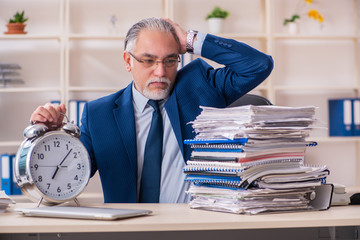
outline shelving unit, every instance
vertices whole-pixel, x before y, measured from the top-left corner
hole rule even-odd
[[[0,27],[0,61],[20,61],[24,71],[22,75],[26,85],[0,89],[0,108],[14,116],[0,119],[0,152],[15,152],[22,139],[22,131],[27,125],[30,114],[37,106],[49,101],[59,99],[65,103],[70,99],[77,98],[91,100],[116,91],[128,85],[132,76],[126,72],[122,59],[123,43],[127,29],[138,20],[149,16],[166,17],[173,19],[185,29],[195,29],[206,32],[207,28],[204,18],[214,5],[220,5],[231,12],[222,37],[235,39],[249,44],[260,50],[272,55],[275,61],[275,68],[270,77],[254,91],[270,99],[274,104],[292,106],[315,105],[319,107],[317,117],[327,124],[327,99],[339,97],[360,97],[359,68],[359,47],[360,37],[358,29],[360,4],[358,0],[318,0],[315,6],[325,16],[325,28],[320,31],[318,24],[303,17],[299,34],[293,35],[288,34],[282,24],[283,19],[292,13],[298,0],[225,0],[220,2],[215,0],[162,0],[140,1],[111,0],[101,1],[57,0],[47,1],[45,6],[41,6],[42,2],[29,3],[25,0],[6,1],[0,11],[0,16],[8,16],[10,12],[15,12],[18,6],[22,6],[30,18],[26,35],[5,35]],[[329,138],[326,130],[316,132],[312,138],[319,142],[318,153],[310,152],[310,158],[313,163],[327,164],[328,159],[312,160],[320,154],[330,158],[329,168],[338,169],[337,157],[343,158],[342,154],[330,156],[323,153],[334,146],[347,152],[351,170],[343,183],[340,176],[333,170],[335,181],[353,186],[360,186],[360,138]],[[26,48],[25,60],[15,51],[7,51],[3,46],[18,44]],[[107,18],[113,14],[118,18],[116,33],[108,33],[111,26]],[[50,18],[50,24],[44,24],[39,14],[46,7],[51,13],[41,13]],[[19,118],[14,111],[14,106],[19,108]],[[38,54],[39,59],[31,60],[33,54]],[[0,26],[4,26],[6,19],[0,19]],[[45,47],[40,54],[36,51]],[[141,2],[142,8],[137,7]]]

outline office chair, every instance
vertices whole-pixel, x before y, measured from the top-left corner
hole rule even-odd
[[[230,107],[241,106],[246,105],[272,105],[271,101],[266,98],[259,95],[249,94],[245,94],[245,95],[241,97],[227,107]]]

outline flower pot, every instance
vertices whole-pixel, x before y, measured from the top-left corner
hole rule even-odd
[[[299,27],[298,22],[289,22],[288,24],[287,22],[288,33],[291,34],[298,34],[299,32]]]
[[[208,21],[209,32],[214,34],[218,34],[223,33],[224,18],[210,18],[206,21]]]
[[[4,33],[7,34],[26,34],[26,31],[25,33],[24,29],[26,25],[27,24],[19,23],[10,23],[6,25],[8,29],[8,31]]]

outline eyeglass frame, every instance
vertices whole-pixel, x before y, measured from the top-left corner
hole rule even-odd
[[[178,63],[181,62],[180,56],[178,54],[177,58],[177,62],[175,60],[175,63],[173,65],[169,66],[167,66],[165,61],[166,61],[167,58],[164,59],[162,60],[154,60],[154,63],[150,66],[145,66],[146,68],[150,68],[154,66],[155,64],[156,66],[160,63],[161,63],[165,66],[163,67],[169,68],[173,67]],[[148,64],[145,61],[138,58],[132,53],[130,52],[128,52],[130,56],[131,56],[137,61],[140,63],[145,64],[143,65]],[[173,57],[168,57],[168,58],[172,58]]]

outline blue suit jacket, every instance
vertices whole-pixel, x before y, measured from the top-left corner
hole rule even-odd
[[[179,70],[174,88],[165,106],[179,145],[185,159],[189,159],[191,149],[183,144],[183,139],[192,139],[195,135],[191,125],[186,123],[194,120],[201,110],[198,106],[225,107],[261,83],[271,72],[273,65],[272,58],[242,43],[232,40],[220,38],[212,35],[207,35],[202,48],[202,56],[225,66],[224,68],[214,69],[204,61],[200,59],[195,60]],[[82,118],[81,139],[88,151],[92,160],[92,175],[98,170],[100,175],[105,202],[115,202],[119,203],[126,202],[136,202],[137,172],[137,162],[136,135],[131,85],[111,95],[90,102],[85,105]]]

